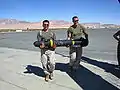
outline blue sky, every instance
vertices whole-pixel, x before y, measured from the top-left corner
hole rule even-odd
[[[116,24],[120,24],[120,3],[117,1],[119,0],[0,0],[0,18],[11,18],[21,20],[29,21],[34,22],[46,19],[53,20],[62,20],[71,21],[71,18],[75,15],[76,15],[80,18],[80,22],[82,23],[91,22],[111,23]]]

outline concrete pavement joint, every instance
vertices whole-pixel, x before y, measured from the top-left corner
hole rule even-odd
[[[6,83],[14,86],[19,88],[23,90],[27,90],[27,89],[17,85],[10,82],[3,80],[5,79],[0,78],[0,81],[2,81]]]

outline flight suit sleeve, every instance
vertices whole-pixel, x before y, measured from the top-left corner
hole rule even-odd
[[[83,33],[85,36],[85,38],[88,38],[88,34],[86,28],[82,25],[81,24],[82,31],[83,29]]]
[[[53,35],[53,39],[56,40],[56,36],[54,32]]]
[[[42,40],[41,32],[42,33],[41,31],[37,33],[37,40],[40,41]]]
[[[69,41],[72,37],[72,30],[70,26],[67,31],[67,38]]]

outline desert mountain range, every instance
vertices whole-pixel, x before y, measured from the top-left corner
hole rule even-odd
[[[36,22],[32,22],[22,21],[14,19],[0,19],[0,29],[28,29],[26,28],[31,29],[41,29],[42,27],[42,21]],[[50,28],[68,28],[71,24],[72,26],[72,23],[67,21],[61,20],[50,20]],[[107,24],[101,25],[100,23],[84,23],[82,24],[86,27],[96,28],[100,28],[101,26],[105,27],[107,25],[107,27],[109,26],[113,26],[112,27],[117,25],[111,24]]]
[[[42,28],[42,21],[38,22],[33,22],[21,21],[14,19],[0,19],[0,29],[27,29],[25,28],[34,29],[38,29]],[[69,21],[59,20],[50,20],[50,28],[64,28],[68,27],[73,23],[67,22]]]

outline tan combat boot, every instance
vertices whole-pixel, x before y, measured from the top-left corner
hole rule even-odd
[[[46,74],[45,77],[45,81],[48,82],[49,80],[49,74]]]
[[[52,80],[53,80],[53,73],[54,72],[50,73],[49,79]]]

